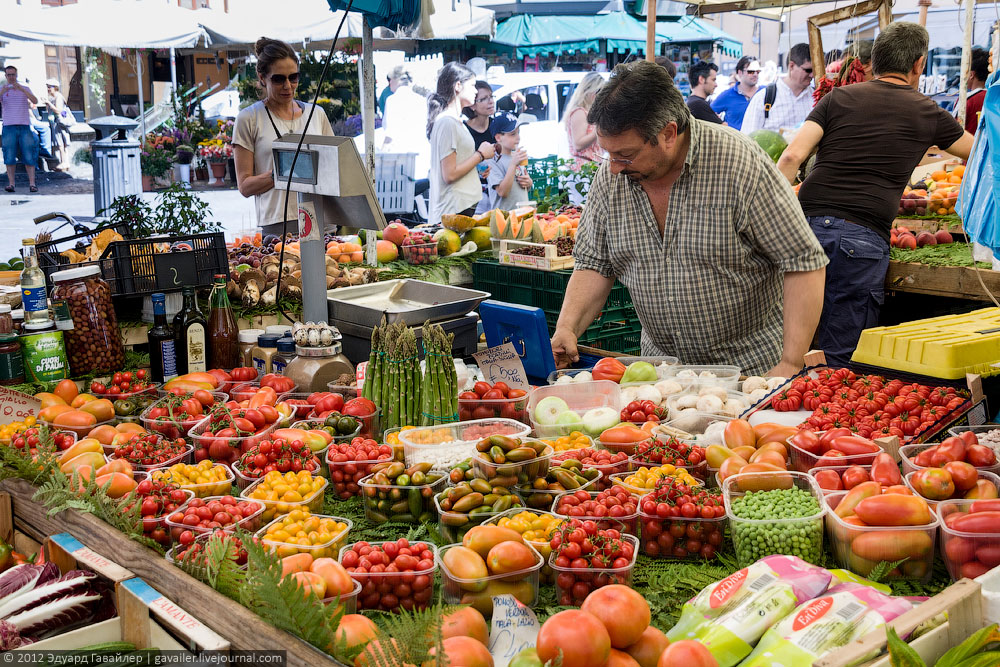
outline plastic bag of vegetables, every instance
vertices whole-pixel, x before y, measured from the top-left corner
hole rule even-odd
[[[778,664],[788,667],[810,667],[815,661],[860,638],[912,608],[912,604],[905,599],[892,597],[866,586],[850,583],[844,583],[833,587],[822,596],[804,603],[766,632],[750,655],[738,667],[767,667]]]
[[[798,605],[823,593],[831,583],[832,575],[828,570],[814,566],[794,556],[775,555],[766,557],[722,580],[706,587],[684,605],[678,623],[666,633],[671,642],[684,639],[697,639],[707,646],[721,667],[731,667],[750,654],[754,646],[767,630],[794,610]]]

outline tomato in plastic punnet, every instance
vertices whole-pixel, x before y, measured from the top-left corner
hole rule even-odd
[[[543,662],[554,661],[562,653],[562,667],[603,667],[608,659],[611,647],[610,635],[600,620],[590,613],[581,610],[569,609],[558,613],[548,618],[543,624],[537,636],[536,645],[539,657]],[[695,667],[689,664],[683,667]]]
[[[942,468],[927,468],[916,471],[910,478],[910,482],[914,489],[923,497],[932,500],[944,500],[952,497],[955,492],[955,485],[949,472]]]
[[[595,381],[602,380],[609,380],[618,383],[624,375],[626,368],[624,364],[616,359],[609,357],[605,357],[598,361],[592,370],[592,376]]]
[[[884,494],[864,498],[854,509],[856,515],[868,525],[883,526],[925,525],[931,521],[931,514],[926,501],[922,498],[898,494]]]

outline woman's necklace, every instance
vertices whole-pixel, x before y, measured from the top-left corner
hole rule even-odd
[[[281,108],[275,103],[268,99],[265,103],[268,109],[270,109],[273,114],[282,120],[287,122],[291,122],[295,120],[295,111],[296,105],[293,100],[290,107]]]

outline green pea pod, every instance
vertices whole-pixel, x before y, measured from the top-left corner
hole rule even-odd
[[[490,493],[492,488],[489,482],[482,479],[475,479],[470,482],[471,489],[477,492],[484,494]]]
[[[374,523],[379,524],[388,522],[388,517],[384,514],[369,508],[365,508],[367,509],[366,513],[368,520]]]
[[[489,440],[491,447],[499,447],[504,451],[512,450],[520,445],[520,441],[521,440],[502,435],[494,435],[489,437]]]
[[[415,516],[419,516],[423,509],[423,498],[419,489],[410,489],[408,496],[408,506],[409,512]]]
[[[453,509],[457,512],[467,512],[477,507],[481,506],[483,502],[484,494],[476,492],[474,492],[464,496],[459,500],[453,504]]]
[[[505,511],[511,507],[513,497],[509,495],[500,498],[495,501],[492,506],[493,511],[498,513]]]
[[[506,488],[514,486],[518,483],[518,477],[515,475],[507,475],[495,477],[492,481],[494,487],[499,487]]]
[[[401,487],[410,486],[411,480],[410,476],[404,473],[400,475],[395,479],[396,485]]]
[[[429,472],[432,468],[432,464],[429,462],[421,462],[416,464],[405,470],[405,473],[412,477],[415,473],[419,472],[425,474]]]
[[[511,462],[517,463],[529,460],[538,457],[538,453],[532,447],[524,446],[510,450],[507,454],[507,460]]]
[[[561,468],[555,468],[550,471],[553,478],[567,490],[579,488],[580,484],[575,475],[574,475],[568,470]]]
[[[449,511],[441,513],[440,518],[442,524],[449,526],[462,526],[468,523],[469,517],[466,513],[452,512]]]

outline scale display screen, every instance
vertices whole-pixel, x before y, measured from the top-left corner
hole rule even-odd
[[[318,151],[302,149],[295,161],[294,171],[291,182],[317,185]],[[277,174],[280,181],[287,181],[295,153],[294,149],[274,149],[274,156]]]

